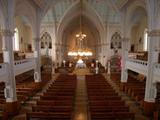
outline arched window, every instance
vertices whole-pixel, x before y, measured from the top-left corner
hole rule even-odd
[[[41,37],[41,55],[48,55],[46,56],[50,55],[51,56],[52,42],[52,40],[50,34],[47,32],[43,33],[43,35]]]
[[[148,31],[147,27],[144,31],[144,45],[143,43],[144,47],[143,45],[144,51],[147,51],[148,49]]]
[[[17,28],[16,27],[14,33],[13,46],[13,50],[15,51],[19,51],[19,33]]]
[[[121,35],[117,32],[116,32],[112,35],[111,40],[111,46],[110,44],[111,48],[112,49],[121,49]]]

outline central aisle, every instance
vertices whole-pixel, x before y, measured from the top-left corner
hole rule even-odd
[[[88,68],[82,68],[78,69],[75,69],[73,72],[73,74],[76,74],[78,76],[84,76],[88,74],[91,74]]]
[[[87,120],[88,118],[87,119],[88,115],[88,110],[87,105],[88,107],[87,100],[87,93],[86,88],[85,75],[77,75],[77,88],[76,92],[75,105],[75,109],[74,120]]]

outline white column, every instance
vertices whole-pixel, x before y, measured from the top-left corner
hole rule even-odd
[[[99,72],[98,64],[98,60],[96,60],[96,62],[95,73],[98,74]]]
[[[51,54],[52,58],[52,74],[55,74],[55,70],[57,62],[56,61],[56,48],[55,44],[56,43],[52,44],[52,56]]]
[[[105,58],[104,59],[105,54],[104,45],[103,43],[101,46],[101,62],[102,66],[105,66],[105,62],[104,64]]]
[[[98,56],[97,58],[100,62],[101,60],[101,49],[99,43],[97,46],[98,52],[97,56]]]
[[[101,43],[100,47],[101,51],[100,62],[103,66],[103,45]]]
[[[125,66],[126,62],[126,61],[128,58],[128,43],[129,39],[127,38],[123,38],[122,43],[122,54],[121,67],[122,67],[121,72],[121,81],[122,83],[126,83],[128,78],[128,72]]]
[[[98,52],[99,58],[98,59],[101,64],[102,64],[103,60],[103,51],[102,44],[100,44],[99,46],[98,44],[99,54]]]
[[[62,45],[61,43],[59,47],[60,49],[60,54],[59,52],[60,56],[60,66],[63,62],[63,50]]]
[[[153,72],[155,63],[158,63],[158,59],[159,53],[158,48],[159,50],[159,44],[157,44],[160,39],[160,30],[152,30],[149,34],[149,39],[148,43],[149,41],[148,61],[148,68],[147,77],[146,84],[145,93],[145,97],[144,101],[149,102],[155,102],[155,100],[157,92],[156,88],[156,84],[153,80]]]
[[[104,65],[105,69],[107,69],[107,65],[106,67],[107,63],[108,56],[107,53],[107,48],[108,44],[106,42],[103,47],[104,51],[104,56],[103,61],[104,59]]]
[[[66,66],[66,62],[67,61],[63,60],[63,66],[61,66],[65,68]]]
[[[60,67],[61,65],[61,61],[62,63],[61,58],[61,51],[60,44],[55,44],[57,45],[56,54],[57,60],[57,64],[60,64],[56,67]]]
[[[4,89],[5,94],[6,102],[13,102],[17,101],[16,88],[15,76],[14,69],[14,61],[13,46],[13,38],[14,32],[10,30],[3,30],[1,31],[3,43],[3,53],[4,63],[7,63],[7,73],[8,77],[7,75],[8,78],[5,83],[5,91]]]
[[[107,73],[109,76],[111,72],[110,71],[110,61],[108,61],[107,68]]]
[[[35,61],[36,65],[35,63],[35,68],[34,71],[35,69],[34,74],[34,78],[35,82],[41,82],[41,62],[40,49],[40,38],[34,38],[35,45],[35,49],[34,53]]]

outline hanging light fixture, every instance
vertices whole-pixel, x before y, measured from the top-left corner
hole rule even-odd
[[[78,42],[77,49],[76,50],[72,50],[68,52],[68,56],[81,56],[79,57],[88,56],[86,57],[91,56],[94,54],[87,48],[84,48],[84,43],[83,45],[84,41],[83,43],[84,39],[88,36],[87,35],[83,33],[82,28],[82,12],[83,6],[82,8],[83,4],[83,0],[80,0],[80,32],[77,34],[75,36]]]
[[[82,28],[82,12],[83,6],[83,2],[84,1],[80,0],[80,22],[79,20],[80,24],[80,33],[76,34],[76,38],[80,39],[78,40],[84,40],[82,39],[86,38],[86,34],[83,33]]]

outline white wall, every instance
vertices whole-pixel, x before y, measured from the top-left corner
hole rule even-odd
[[[131,44],[134,44],[135,46],[135,51],[143,51],[144,37],[144,31],[146,27],[147,29],[147,21],[145,17],[144,19],[143,19],[137,24],[132,27],[131,36]],[[141,41],[140,39],[141,37]]]
[[[114,50],[110,48],[111,41],[112,35],[116,32],[120,32],[121,34],[121,28],[119,24],[110,24],[109,26],[108,33],[108,37],[107,35],[108,41],[108,50],[110,51],[106,51],[108,55],[108,59],[109,58],[114,55]],[[120,56],[122,52],[121,49],[118,49],[118,53]],[[122,35],[121,36],[122,38]]]
[[[19,32],[20,46],[20,51],[21,51],[25,52],[27,49],[27,44],[32,44],[32,34],[31,27],[25,23],[23,22],[21,18],[17,16],[15,19],[15,27],[17,27]]]
[[[33,38],[31,27],[29,26],[25,26],[25,30],[27,34],[24,33],[25,43],[26,44],[25,47],[26,45],[25,49],[27,52],[27,44],[31,44],[32,45],[33,40],[32,36]],[[32,48],[33,48],[33,47],[32,46]]]

